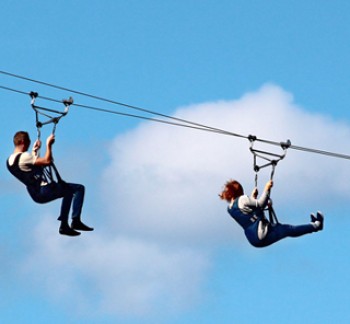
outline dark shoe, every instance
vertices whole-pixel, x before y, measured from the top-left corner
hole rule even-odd
[[[318,210],[316,218],[319,223],[318,231],[319,230],[323,230],[324,224],[324,218],[323,214],[319,211]]]
[[[75,230],[84,231],[92,231],[95,229],[85,225],[83,222],[82,223],[80,219],[74,219],[74,217],[71,224],[71,228]]]
[[[313,213],[309,216],[311,217],[311,222],[314,223],[318,220],[317,219],[316,217]]]
[[[82,233],[76,231],[67,225],[65,224],[66,225],[61,225],[59,229],[59,233],[62,235],[73,236],[78,236]]]

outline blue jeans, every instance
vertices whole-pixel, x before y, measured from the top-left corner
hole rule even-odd
[[[250,227],[245,230],[245,234],[248,240],[253,246],[258,247],[265,247],[287,237],[298,237],[303,235],[312,233],[316,231],[312,224],[298,225],[297,226],[286,224],[279,224],[281,223],[274,224],[268,223],[268,230],[267,234],[265,238],[260,241],[257,234],[257,229],[258,221],[256,221],[253,226]]]
[[[62,182],[58,183],[54,182],[47,185],[38,187],[27,187],[29,193],[33,200],[38,203],[45,203],[50,202],[57,199],[62,198],[61,211],[58,220],[63,221],[67,221],[69,217],[69,213],[72,205],[72,218],[80,217],[82,210],[84,199],[85,192],[85,188],[82,184],[77,184]]]

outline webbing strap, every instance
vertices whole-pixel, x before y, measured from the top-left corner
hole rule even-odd
[[[57,182],[63,182],[63,181],[54,163],[52,162],[49,166],[43,167],[43,176],[44,180],[48,183]]]
[[[273,208],[272,204],[272,200],[269,200],[268,205],[269,221],[272,224],[278,224],[279,222],[276,214]]]

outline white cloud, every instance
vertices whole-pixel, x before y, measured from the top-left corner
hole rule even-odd
[[[84,236],[74,239],[57,235],[54,218],[47,215],[41,219],[35,233],[35,239],[32,243],[33,254],[26,260],[22,268],[24,276],[35,274],[30,283],[35,287],[42,287],[52,299],[70,308],[74,305],[74,311],[110,314],[143,316],[155,312],[159,313],[170,312],[186,308],[196,302],[199,298],[199,287],[209,266],[206,253],[192,249],[175,249],[169,246],[162,246],[157,243],[119,235],[114,238],[105,238],[102,233],[83,233]],[[161,309],[157,308],[162,305]]]
[[[81,282],[89,282],[88,292],[99,301],[99,309],[118,314],[140,314],[151,312],[161,304],[166,310],[193,304],[202,292],[202,281],[210,267],[211,255],[215,248],[234,240],[244,238],[242,232],[226,213],[226,206],[217,196],[225,181],[232,177],[241,181],[249,192],[254,183],[254,175],[248,140],[188,129],[152,123],[143,123],[137,128],[115,138],[110,147],[111,162],[104,172],[100,185],[101,201],[99,223],[104,222],[104,227],[75,240],[65,240],[54,232],[50,233],[47,221],[41,223],[34,254],[25,265],[34,272],[41,268],[41,278],[48,280],[58,296],[65,295],[65,300],[74,300],[79,295],[81,302],[93,302],[84,295]],[[349,152],[350,126],[322,116],[307,113],[293,103],[293,96],[277,86],[267,85],[259,90],[248,94],[238,100],[199,104],[178,109],[174,116],[245,135],[254,134],[260,138],[278,141],[291,140],[293,144],[333,151]],[[311,211],[329,207],[335,200],[345,198],[350,186],[344,179],[348,177],[348,162],[303,152],[289,150],[286,158],[278,166],[273,194],[284,214],[305,208]],[[268,171],[262,170],[260,184],[262,188],[269,175]],[[292,220],[308,220],[307,215]],[[96,294],[90,293],[95,288]]]
[[[111,148],[112,163],[105,173],[104,180],[104,194],[107,198],[106,205],[110,207],[110,218],[117,217],[119,211],[128,216],[115,221],[115,230],[160,239],[185,240],[187,244],[197,242],[222,243],[222,240],[231,239],[232,229],[225,230],[225,204],[219,201],[217,194],[226,180],[231,177],[236,178],[241,181],[248,192],[254,184],[253,159],[249,149],[249,140],[234,137],[224,136],[181,128],[150,124],[144,124],[136,130],[116,138]],[[350,146],[345,139],[349,137],[349,127],[323,117],[304,112],[292,102],[292,96],[276,86],[268,85],[256,92],[245,95],[242,99],[230,102],[207,103],[179,109],[175,116],[245,135],[254,134],[260,138],[281,141],[291,139],[293,144],[337,151],[350,151]],[[344,195],[350,185],[343,180],[349,169],[344,161],[289,150],[286,159],[280,162],[276,172],[274,196],[287,204],[290,196],[301,203],[323,203],[319,198],[331,194],[326,187],[331,188],[334,195]],[[263,186],[269,175],[269,170],[262,169],[259,185]],[[267,149],[279,150],[278,146]],[[322,206],[312,206],[312,208],[322,208]]]

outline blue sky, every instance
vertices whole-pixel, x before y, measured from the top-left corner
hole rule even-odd
[[[87,189],[83,219],[96,230],[74,239],[58,235],[58,202],[46,205],[35,205],[27,196],[24,188],[3,168],[1,174],[2,225],[0,229],[0,321],[6,323],[327,323],[349,323],[350,317],[346,302],[349,291],[348,231],[349,161],[291,150],[277,168],[273,194],[275,207],[281,221],[296,224],[308,222],[310,212],[323,211],[326,218],[325,231],[295,239],[286,239],[266,249],[255,249],[248,245],[241,230],[228,216],[225,203],[216,197],[226,180],[237,177],[249,192],[255,183],[248,141],[242,139],[170,126],[73,107],[60,122],[56,131],[55,160],[65,180],[84,184]],[[1,70],[235,132],[278,141],[289,139],[296,145],[349,154],[350,117],[349,36],[350,4],[346,1],[108,1],[5,1],[0,14],[1,36]],[[1,157],[4,162],[12,150],[12,136],[19,129],[28,130],[34,140],[36,135],[34,114],[30,107],[30,97],[0,89],[1,117]],[[27,92],[36,91],[42,96],[60,99],[73,96],[76,103],[133,113],[125,108],[0,74],[0,85]],[[261,188],[268,177],[268,171],[262,171],[259,182]],[[44,138],[50,133],[50,127],[43,129]]]

